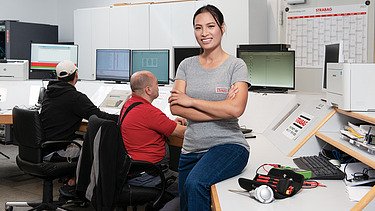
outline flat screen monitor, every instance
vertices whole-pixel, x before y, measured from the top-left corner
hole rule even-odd
[[[295,51],[253,51],[245,49],[241,49],[237,48],[237,57],[243,59],[247,65],[250,77],[251,86],[249,90],[261,92],[284,92],[295,89]]]
[[[325,45],[324,54],[323,70],[322,77],[322,86],[323,90],[326,90],[327,88],[327,63],[339,63],[343,62],[343,52],[342,42],[334,42]]]
[[[56,79],[56,74],[55,70],[58,63],[64,60],[69,60],[76,64],[78,68],[78,45],[55,44],[51,44],[31,43],[31,61],[29,79]]]
[[[174,47],[174,69],[174,74],[176,77],[177,70],[180,63],[186,58],[198,55],[201,53],[201,48],[199,47]]]
[[[155,75],[158,80],[158,84],[169,84],[169,51],[168,49],[165,49],[161,50],[132,50],[132,73],[143,70],[147,70],[151,72]]]
[[[114,81],[117,83],[125,82],[129,82],[130,76],[130,60],[131,50],[127,49],[96,49],[96,80]]]
[[[5,35],[5,25],[0,25],[0,59],[4,59],[6,58],[5,45],[5,40],[6,42]]]

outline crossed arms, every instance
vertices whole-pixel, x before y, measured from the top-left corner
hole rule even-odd
[[[171,92],[171,95],[168,100],[170,104],[170,109],[172,114],[180,116],[193,121],[211,121],[215,120],[224,119],[237,118],[242,115],[246,107],[247,100],[248,94],[248,87],[247,83],[243,82],[237,82],[233,84],[228,92],[226,99],[221,101],[210,101],[193,98],[186,95],[186,82],[182,80],[175,80],[174,87]]]

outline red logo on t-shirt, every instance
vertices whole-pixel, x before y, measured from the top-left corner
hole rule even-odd
[[[228,93],[228,88],[226,87],[216,87],[216,93]]]

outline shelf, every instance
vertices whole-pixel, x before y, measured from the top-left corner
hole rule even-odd
[[[375,112],[353,112],[345,111],[340,109],[336,109],[337,112],[344,115],[357,119],[364,121],[365,121],[374,125],[375,125]]]
[[[315,135],[319,138],[333,146],[337,148],[355,158],[365,164],[375,169],[375,155],[373,155],[364,150],[361,149],[351,144],[347,141],[343,140],[339,132],[335,133],[331,132],[317,132]]]

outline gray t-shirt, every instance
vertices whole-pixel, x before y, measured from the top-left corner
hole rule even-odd
[[[184,80],[186,83],[186,94],[193,98],[211,101],[221,101],[226,99],[228,91],[231,85],[240,81],[249,83],[249,79],[247,67],[244,61],[233,56],[229,56],[225,62],[215,69],[205,69],[201,66],[198,56],[193,56],[182,61],[178,68],[175,80]],[[242,145],[249,150],[249,146],[240,129],[237,118],[204,122],[199,122],[188,120],[188,125],[185,133],[183,145],[183,153],[198,152],[203,152],[214,146],[229,143]]]

